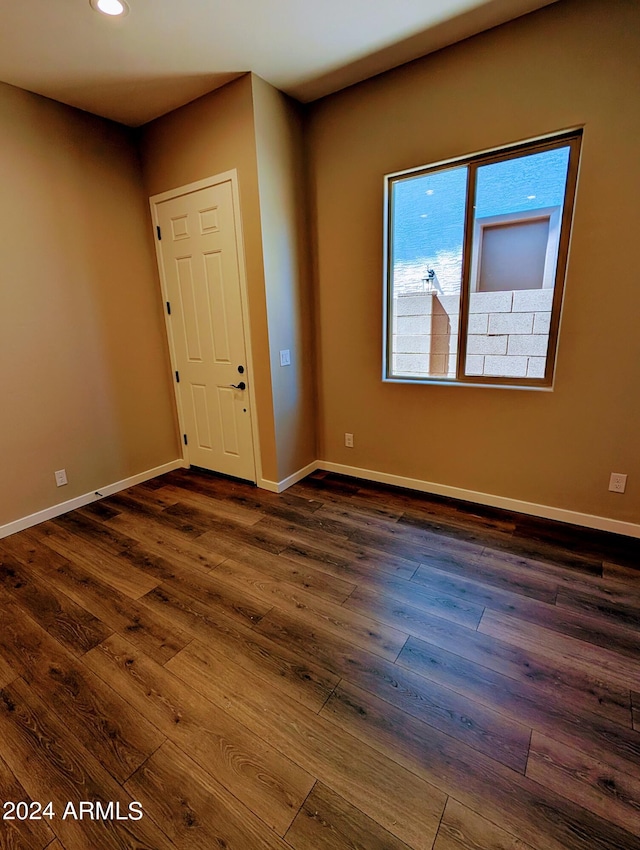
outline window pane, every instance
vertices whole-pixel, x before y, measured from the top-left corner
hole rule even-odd
[[[570,148],[569,146],[480,166],[476,173],[474,224],[472,235],[467,351],[465,374],[469,376],[528,378],[543,378],[545,373],[560,234]]]
[[[462,262],[467,176],[467,167],[463,166],[394,181],[391,186],[390,283],[390,325],[392,329],[390,374],[396,377],[437,378],[456,378],[456,368],[462,273]]]

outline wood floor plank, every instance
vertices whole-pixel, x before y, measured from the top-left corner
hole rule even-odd
[[[394,510],[388,507],[379,505],[373,505],[355,496],[350,499],[348,505],[331,503],[323,504],[316,512],[317,516],[340,521],[359,528],[384,528],[388,522],[396,522],[404,513],[400,510]]]
[[[594,577],[601,578],[603,573],[602,561],[600,557],[581,556],[574,545],[570,552],[551,546],[538,544],[534,541],[528,541],[521,537],[516,540],[513,536],[509,542],[495,548],[491,545],[487,545],[481,554],[481,558],[521,566],[530,565],[542,575],[561,572],[574,571],[582,578]]]
[[[424,627],[423,640],[432,647],[436,647],[508,677],[528,686],[534,686],[544,700],[550,692],[557,701],[584,711],[596,713],[624,726],[629,726],[629,698],[628,687],[623,687],[607,679],[599,668],[587,668],[577,667],[561,657],[548,658],[542,650],[526,650],[484,634],[469,630],[440,618],[433,617]]]
[[[340,494],[343,498],[352,496],[360,492],[361,486],[361,482],[357,481],[346,476],[336,476],[329,472],[324,470],[316,470],[308,476],[304,481],[305,485],[315,490],[321,500],[328,493],[335,493]]]
[[[331,503],[324,505],[315,512],[314,517],[320,520],[338,524],[348,535],[350,530],[378,531],[384,533],[391,526],[396,525],[403,513],[367,507],[361,503],[356,504],[355,497],[351,497],[348,505]]]
[[[48,547],[79,566],[84,570],[131,599],[138,599],[159,584],[159,580],[137,568],[125,557],[130,551],[116,555],[112,555],[85,539],[78,540],[77,536],[70,534],[62,529],[48,536],[46,542]]]
[[[188,569],[195,569],[205,573],[228,557],[215,551],[209,546],[202,546],[194,539],[164,524],[161,517],[153,519],[123,512],[113,519],[108,521],[108,525],[126,534],[136,541],[138,550],[147,554],[170,560],[173,565],[178,565]]]
[[[170,511],[178,505],[173,501],[168,505],[161,504],[150,499],[140,499],[124,491],[109,497],[108,504],[117,506],[122,516],[126,512],[133,513],[152,522],[159,522],[188,538],[194,538],[203,532],[204,527],[195,516],[191,519],[180,514],[175,514]],[[110,521],[104,524],[113,534],[118,534],[114,530],[115,526]]]
[[[254,509],[241,505],[235,504],[228,499],[206,495],[184,488],[167,485],[161,492],[162,496],[167,496],[167,501],[171,500],[173,504],[181,504],[193,507],[215,518],[223,520],[229,520],[238,524],[250,526],[254,525],[264,517],[264,510]],[[169,503],[165,507],[170,507]]]
[[[631,581],[636,589],[640,580],[640,570],[637,562],[633,566],[618,564],[614,562],[603,561],[603,575],[608,578],[626,581]]]
[[[179,501],[170,490],[163,475],[161,478],[147,480],[127,489],[126,494],[131,496],[137,501],[157,506],[163,509]]]
[[[629,831],[640,834],[640,778],[614,769],[584,753],[561,744],[535,731],[532,737],[530,754],[525,775],[547,788]]]
[[[556,604],[560,608],[564,608],[592,615],[596,614],[607,622],[610,622],[635,629],[640,627],[640,597],[631,604],[627,602],[620,602],[599,598],[591,594],[587,593],[561,591],[558,595]]]
[[[490,561],[494,568],[518,569],[528,575],[534,575],[543,580],[555,583],[559,589],[568,593],[581,592],[602,599],[625,604],[636,604],[640,598],[640,588],[634,582],[634,573],[637,579],[638,570],[627,570],[617,575],[605,573],[604,564],[602,569],[592,573],[568,569],[560,565],[519,556],[513,553],[505,552],[497,553],[485,548],[479,562]]]
[[[111,631],[116,631],[124,635],[162,664],[186,645],[192,638],[177,626],[151,611],[148,607],[137,601],[129,599],[85,572],[80,568],[44,545],[32,547],[29,566],[49,583],[102,622]]]
[[[635,770],[640,760],[640,737],[631,729],[610,721],[603,717],[580,710],[578,706],[564,703],[555,698],[554,689],[523,684],[468,661],[460,656],[414,638],[410,638],[398,659],[400,665],[499,711],[533,728],[551,735],[569,746],[588,748],[589,752],[604,762],[626,772]]]
[[[55,534],[61,529],[77,535],[79,539],[85,539],[93,545],[103,548],[107,555],[114,555],[126,550],[135,545],[134,541],[126,535],[118,533],[112,528],[81,509],[57,517],[38,526],[35,533],[42,535]]]
[[[436,841],[433,850],[537,850],[515,837],[457,801],[450,797],[447,802]],[[538,849],[543,850],[543,846]]]
[[[112,630],[84,608],[56,590],[51,584],[35,576],[15,559],[4,557],[0,559],[0,598],[12,598],[31,617],[71,652],[78,656],[83,654],[108,636]]]
[[[196,469],[179,469],[0,540],[0,562],[15,572],[0,574],[0,761],[26,797],[56,788],[56,799],[130,799],[122,784],[144,800],[142,824],[114,824],[47,823],[49,850],[267,848],[477,850],[640,850],[640,595],[639,542],[624,538],[319,470],[280,495]],[[90,640],[72,632],[79,624],[95,627]]]
[[[6,656],[10,655],[15,668],[20,670],[22,677],[32,690],[65,724],[67,728],[107,769],[120,782],[126,780],[141,763],[164,741],[164,737],[153,727],[118,694],[106,685],[35,623],[31,624],[13,603],[1,600],[3,619],[0,634],[0,651]]]
[[[76,546],[72,545],[73,537],[70,538],[66,546],[59,546],[59,536],[57,532],[46,536],[44,543],[48,547],[79,567],[81,571],[89,573],[100,581],[111,584],[119,593],[121,589],[113,579],[112,573],[119,570],[125,578],[129,575],[133,584],[130,592],[125,594],[134,599],[138,599],[164,582],[172,579],[189,580],[193,574],[202,575],[206,572],[204,563],[198,561],[197,565],[174,558],[173,552],[160,551],[153,546],[147,548],[146,544],[135,541],[134,545],[114,556],[104,554],[103,559],[107,565],[106,569],[111,575],[103,576],[100,570],[93,569],[86,561],[84,549],[87,538],[76,541]],[[218,559],[206,563],[207,567],[217,565]],[[125,519],[121,513],[117,518],[119,521]],[[96,549],[97,554],[104,550]]]
[[[18,678],[19,674],[12,666],[7,659],[3,658],[1,646],[0,647],[0,689],[14,680],[14,679]]]
[[[295,617],[273,609],[256,628],[275,642],[296,647],[299,652],[315,659],[326,668],[451,736],[523,773],[525,768],[530,736],[529,728],[458,694],[454,691],[441,687],[332,635],[309,626],[303,617]]]
[[[162,523],[161,517],[151,520],[132,514],[123,513],[108,523],[117,528],[121,528],[138,542],[140,551],[158,556],[169,561],[173,567],[183,567],[190,570],[197,569],[202,572],[209,572],[228,558],[236,558],[251,564],[272,564],[271,558],[277,558],[263,548],[220,535],[210,537],[205,534],[195,540],[190,539],[171,529],[167,530]],[[166,574],[163,579],[172,577]]]
[[[462,544],[475,547],[477,552],[481,551],[484,546],[491,545],[496,546],[509,545],[514,535],[514,529],[502,530],[488,523],[472,523],[453,515],[417,515],[411,511],[405,511],[397,523],[412,532],[419,532],[439,538],[447,538],[457,544]],[[453,548],[450,541],[446,548]],[[439,544],[433,548],[442,548]]]
[[[341,523],[327,519],[318,521],[315,514],[289,511],[282,517],[282,511],[278,511],[265,517],[254,527],[270,534],[274,538],[288,543],[296,541],[313,545],[329,540],[335,545],[348,542],[351,530]],[[305,521],[301,522],[304,516]]]
[[[42,850],[50,846],[55,837],[46,819],[34,820],[20,820],[16,817],[15,810],[11,810],[7,807],[7,803],[16,804],[22,802],[30,804],[34,801],[26,792],[4,760],[0,756],[0,848],[8,850]]]
[[[228,554],[228,559],[246,566],[263,574],[297,587],[318,596],[341,604],[356,588],[356,583],[337,578],[329,573],[308,566],[304,567],[278,555],[274,555],[250,546],[239,544],[229,545]],[[227,561],[218,572],[224,573]],[[215,575],[216,568],[210,572]]]
[[[215,498],[222,498],[225,502],[245,508],[258,511],[269,510],[274,506],[285,504],[311,513],[321,507],[322,502],[315,500],[316,492],[312,493],[310,497],[296,495],[291,488],[277,495],[266,490],[216,474],[204,475],[193,470],[176,470],[161,479],[169,485]]]
[[[43,802],[52,802],[56,816],[51,822],[52,828],[67,850],[149,850],[174,850],[175,846],[148,818],[123,821],[62,818],[68,802],[76,803],[82,800],[119,803],[123,812],[128,812],[132,799],[89,752],[79,744],[63,723],[53,716],[23,681],[18,680],[0,691],[0,738],[3,750],[3,757],[31,799]]]
[[[345,579],[355,581],[374,577],[380,572],[408,579],[412,577],[418,566],[416,562],[377,551],[363,546],[357,545],[349,541],[335,546],[329,540],[319,545],[292,541],[281,553],[282,556],[299,563],[312,565]]]
[[[354,561],[338,556],[333,557],[327,552],[322,553],[298,546],[292,546],[282,552],[280,557],[302,564],[312,563],[333,575],[344,576],[357,585],[359,593],[369,591],[400,602],[405,602],[425,612],[475,628],[484,608],[485,600],[490,593],[486,589],[473,599],[464,591],[457,588],[455,578],[449,586],[454,592],[446,592],[443,588],[447,577],[438,588],[431,583],[424,586],[409,580],[417,568],[415,562],[399,560],[397,571],[393,571],[396,561],[391,564],[384,554],[368,561],[364,557]]]
[[[357,489],[350,493],[340,492],[334,492],[326,489],[320,490],[316,485],[316,481],[310,475],[287,490],[288,493],[292,494],[301,499],[308,500],[311,504],[315,504],[317,510],[323,506],[331,506],[335,505],[342,506],[354,496],[358,495]],[[390,505],[389,509],[393,514],[393,509]],[[394,519],[398,517],[394,515],[390,518]],[[398,515],[402,511],[397,511]]]
[[[550,657],[558,656],[584,668],[600,667],[611,681],[617,682],[621,687],[635,687],[640,689],[640,669],[631,652],[631,646],[636,642],[640,653],[640,635],[636,636],[631,632],[626,637],[629,645],[625,647],[625,653],[606,648],[604,635],[608,631],[605,626],[594,623],[594,628],[597,644],[588,640],[590,635],[588,618],[582,618],[574,633],[582,635],[583,639],[548,627],[549,619],[545,619],[545,627],[519,618],[485,609],[478,631],[520,647],[525,650],[543,650]],[[559,612],[558,619],[554,619],[553,625],[561,626],[562,612]],[[566,623],[567,630],[571,628],[571,623]],[[616,649],[621,650],[619,643]]]
[[[265,579],[256,570],[234,561],[228,560],[216,568],[215,574],[221,574],[232,586],[249,587],[253,595],[264,601],[269,610],[275,605],[286,610],[304,612],[306,621],[328,630],[340,636],[347,636],[354,644],[394,661],[408,637],[408,632],[404,632],[327,600],[315,596],[283,581]]]
[[[447,535],[413,529],[402,525],[399,521],[382,532],[373,532],[360,529],[355,531],[350,535],[350,539],[353,543],[367,546],[380,552],[390,554],[420,563],[427,562],[429,557],[436,557],[443,552],[452,553],[459,557],[470,558],[479,557],[483,549],[483,545],[458,539]]]
[[[209,656],[196,655],[193,644],[189,651],[168,663],[167,667],[219,705],[223,706],[248,727],[256,730],[270,743],[384,828],[416,850],[428,850],[432,845],[447,797],[432,786],[395,762],[340,730],[332,723],[285,697],[278,690],[256,680],[237,668],[220,654],[213,665]]]
[[[475,629],[485,605],[484,594],[471,598],[463,593],[457,592],[453,593],[443,589],[444,584],[435,587],[432,583],[425,587],[413,581],[379,572],[366,574],[358,582],[358,590],[367,590],[384,597],[411,605],[426,613]]]
[[[335,578],[319,571],[307,568],[302,568],[275,555],[264,553],[263,557],[247,557],[247,547],[243,547],[242,552],[238,552],[236,558],[229,558],[208,573],[208,579],[235,594],[240,593],[242,597],[248,592],[252,598],[260,598],[269,608],[274,604],[273,593],[279,597],[300,591],[307,600],[317,599],[319,606],[337,606],[353,592],[355,585]]]
[[[430,615],[442,616],[471,629],[476,629],[485,609],[481,606],[441,594],[435,595],[428,600],[416,593],[413,601],[420,604],[415,605],[405,601],[401,601],[385,593],[372,592],[367,588],[358,587],[345,602],[343,606],[415,636],[421,637],[432,618]]]
[[[144,808],[157,822],[161,823],[176,847],[182,850],[211,850],[215,847],[227,850],[248,850],[252,848],[268,850],[286,850],[288,845],[219,784],[211,773],[204,770],[177,747],[169,742],[158,750],[126,784],[127,790],[143,804]]]
[[[571,594],[575,592],[585,594],[594,600],[598,600],[636,607],[640,606],[640,570],[634,571],[636,580],[631,576],[623,575],[615,576],[586,576],[567,570],[558,570],[555,577],[559,590]]]
[[[503,822],[514,835],[527,843],[544,846],[546,850],[583,850],[586,845],[592,850],[635,850],[640,847],[640,838],[555,795],[536,783],[434,730],[428,732],[424,724],[387,705],[361,689],[342,682],[331,696],[320,714],[331,718],[335,725],[385,754],[392,755],[401,764],[449,794],[455,789],[457,799],[474,810],[481,810],[490,820]]]
[[[553,565],[564,567],[584,573],[598,576],[602,576],[602,559],[600,555],[586,556],[577,553],[573,544],[566,548],[531,536],[526,529],[517,528],[509,539],[501,541],[493,541],[487,545],[484,555],[488,555],[490,550],[507,552],[511,556],[548,562]]]
[[[467,599],[477,604],[488,605],[499,610],[503,610],[520,596],[531,598],[554,605],[558,589],[558,582],[529,575],[525,577],[520,572],[501,569],[487,569],[472,562],[461,562],[451,559],[444,560],[431,559],[430,564],[422,564],[413,576],[412,583],[417,583],[429,590],[437,590]],[[442,569],[438,568],[437,564],[442,565]]]
[[[105,499],[101,498],[96,501],[83,506],[85,514],[86,514],[100,521],[105,521],[118,515],[119,511],[118,509],[109,505]]]
[[[186,594],[182,594],[174,588],[166,589],[148,598],[147,603],[179,623],[181,627],[206,646],[215,646],[232,657],[239,666],[274,684],[285,693],[313,710],[319,710],[339,679],[313,660],[292,652],[290,647],[278,644],[256,631],[217,612],[212,612],[203,604]]]
[[[488,506],[474,505],[467,503],[463,506],[453,506],[452,501],[443,496],[437,501],[433,495],[422,494],[418,500],[411,494],[404,503],[403,518],[404,522],[411,522],[419,526],[427,520],[436,521],[441,528],[449,528],[454,532],[465,529],[487,534],[498,532],[502,535],[512,535],[516,527],[516,523],[512,515],[505,511],[493,509]],[[363,498],[363,490],[358,495]]]
[[[286,547],[289,538],[273,532],[260,522],[254,525],[248,526],[226,519],[219,519],[211,515],[185,504],[179,503],[168,508],[164,512],[168,519],[172,519],[194,528],[198,542],[204,545],[211,544],[213,550],[216,551],[215,544],[216,539],[222,536],[259,547],[276,554]]]
[[[256,623],[269,610],[273,603],[269,597],[265,598],[252,584],[229,582],[225,568],[230,561],[226,561],[205,575],[191,571],[183,571],[161,585],[157,591],[172,589],[189,595],[209,607],[211,611],[217,611],[230,618],[248,624]]]
[[[230,624],[239,627],[250,627],[262,617],[255,608],[255,613],[251,613],[243,609],[234,612],[232,606],[227,609],[233,612],[231,617],[220,607],[212,609],[209,605],[199,600],[194,596],[179,590],[177,584],[170,585],[166,584],[146,595],[142,601],[148,611],[171,620],[176,623],[192,637],[206,637],[215,631],[218,623]]]
[[[614,622],[603,614],[595,615],[595,606],[589,612],[574,611],[554,605],[547,605],[534,600],[518,598],[501,612],[532,624],[584,642],[595,647],[601,647],[606,650],[610,650],[633,659],[640,650],[640,637],[637,630]],[[487,617],[494,609],[487,605]]]
[[[268,603],[238,592],[237,588],[209,589],[206,600],[200,599],[192,584],[185,590],[178,581],[165,583],[152,591],[141,600],[148,610],[162,616],[179,618],[183,624],[193,634],[199,634],[199,620],[207,625],[221,617],[241,625],[250,626],[258,622],[271,607]]]
[[[409,850],[406,844],[398,839],[321,783],[317,783],[301,809],[286,835],[287,842],[296,850],[353,850],[353,848],[366,848],[366,850]]]
[[[108,684],[126,695],[129,702],[175,744],[188,753],[234,795],[281,835],[286,831],[313,785],[314,779],[309,773],[283,756],[221,708],[175,677],[173,673],[150,660],[119,636],[114,636],[87,655],[86,664]]]

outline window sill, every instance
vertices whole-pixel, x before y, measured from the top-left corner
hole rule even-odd
[[[469,382],[453,380],[433,379],[417,379],[405,377],[382,377],[382,383],[423,385],[453,387],[466,387],[488,389],[515,390],[519,390],[539,392],[554,392],[554,385],[525,385],[509,383]]]

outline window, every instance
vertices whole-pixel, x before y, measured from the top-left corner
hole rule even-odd
[[[581,130],[386,177],[385,349],[383,378],[387,380],[546,387],[552,383],[579,155]]]

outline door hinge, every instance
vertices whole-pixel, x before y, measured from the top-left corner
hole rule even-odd
[[[186,434],[183,434],[183,438],[185,446],[188,445],[188,441],[187,436]]]
[[[171,306],[169,301],[166,302],[166,307],[168,315],[171,315]]]
[[[162,238],[161,233],[161,227],[159,226],[156,227],[157,235],[157,239],[161,241]]]
[[[178,383],[180,382],[180,378],[179,371],[175,371],[176,381]]]

